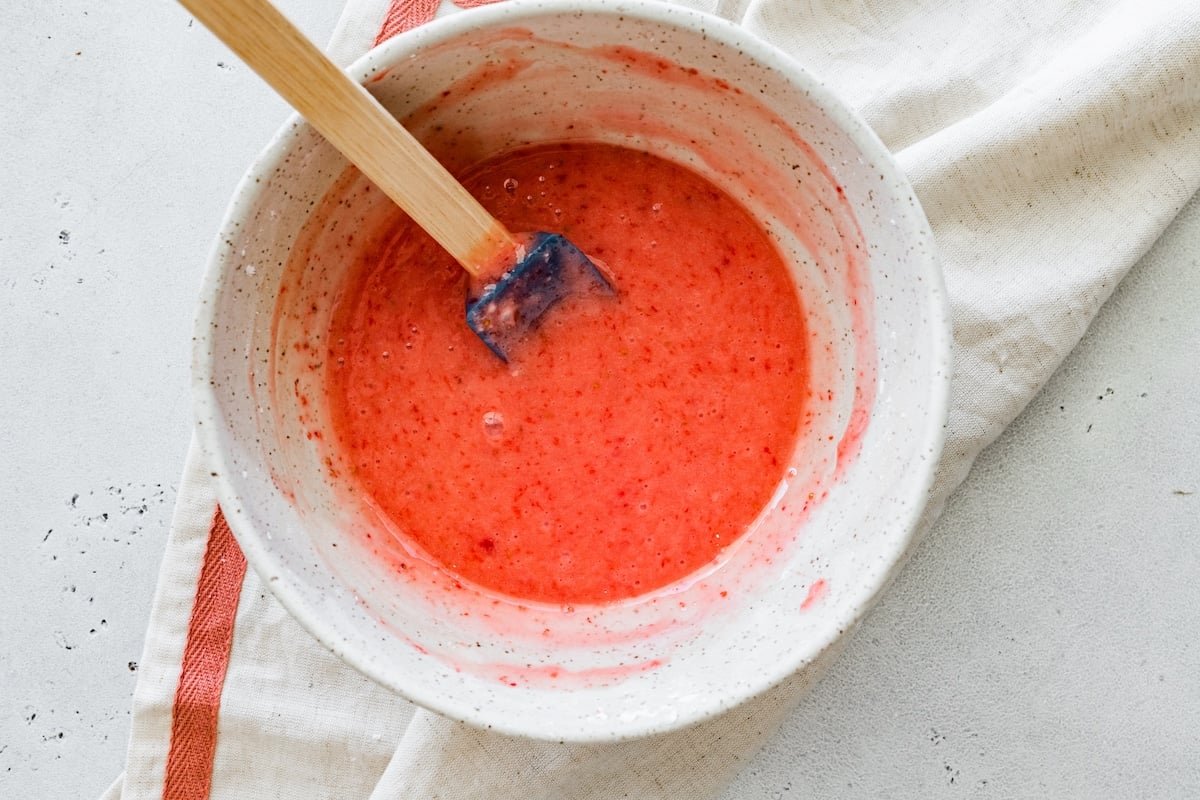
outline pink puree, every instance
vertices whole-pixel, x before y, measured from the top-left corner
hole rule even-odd
[[[398,211],[395,233],[384,251],[364,253],[339,297],[330,333],[328,399],[342,461],[373,502],[412,543],[457,575],[506,596],[559,603],[602,602],[632,597],[674,582],[712,562],[763,510],[788,468],[807,395],[804,323],[795,288],[773,244],[733,200],[691,172],[645,154],[603,145],[573,145],[529,150],[484,164],[465,179],[469,189],[514,231],[557,230],[607,267],[620,298],[559,307],[508,366],[492,355],[464,324],[465,272]]]

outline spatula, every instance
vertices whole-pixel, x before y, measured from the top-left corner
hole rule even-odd
[[[338,67],[267,0],[180,0],[181,4],[217,36],[435,240],[473,277],[466,305],[466,322],[497,356],[507,361],[520,341],[554,305],[569,294],[588,291],[612,293],[611,284],[590,260],[561,235],[541,232],[516,236],[492,216],[373,96]]]

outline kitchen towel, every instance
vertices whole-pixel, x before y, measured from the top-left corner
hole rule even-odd
[[[1200,5],[1191,0],[857,0],[691,0],[686,4],[730,19],[794,56],[861,112],[899,159],[930,219],[943,262],[955,331],[955,370],[946,450],[922,530],[926,529],[979,453],[1022,409],[1074,345],[1118,282],[1200,186]],[[415,707],[355,673],[323,649],[276,603],[244,561],[218,512],[206,471],[193,446],[179,493],[136,685],[126,770],[105,795],[106,800],[312,798],[485,798],[489,800],[713,797],[773,732],[823,668],[836,668],[836,652],[765,695],[717,719],[677,733],[625,744],[577,745],[532,742],[478,731]],[[459,13],[480,0],[350,0],[328,51],[346,65],[372,45],[440,14]]]

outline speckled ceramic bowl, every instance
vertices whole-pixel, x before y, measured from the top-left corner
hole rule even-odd
[[[321,340],[337,273],[289,258],[304,226],[330,223],[313,215],[328,192],[345,192],[346,224],[373,211],[344,177],[346,163],[301,121],[292,121],[273,140],[237,190],[204,284],[197,331],[195,377],[200,436],[229,523],[253,567],[297,619],[348,663],[417,703],[474,725],[539,738],[585,741],[617,740],[666,731],[717,715],[775,684],[812,661],[862,616],[901,559],[923,507],[942,443],[949,383],[949,333],[942,281],[927,223],[908,183],[872,132],[799,64],[724,21],[656,2],[513,1],[444,18],[369,53],[351,71],[453,168],[522,143],[568,139],[601,140],[639,147],[689,165],[735,196],[763,223],[793,267],[811,338],[813,400],[788,475],[751,530],[709,569],[651,595],[607,606],[552,607],[495,598],[415,559],[324,461],[329,443],[310,434],[323,428]]]

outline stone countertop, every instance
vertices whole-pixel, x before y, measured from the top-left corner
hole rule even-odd
[[[4,109],[0,114],[0,342],[0,451],[0,507],[6,509],[0,575],[0,797],[97,798],[122,768],[137,663],[191,426],[188,368],[194,301],[204,262],[232,189],[244,169],[289,112],[284,105],[173,3],[51,1],[7,10]],[[725,798],[996,797],[1180,797],[1200,795],[1200,366],[1200,199],[1194,199],[1106,305],[1084,340],[1010,429],[983,454],[939,521],[825,678],[738,777]],[[328,37],[341,4],[281,3],[316,40]]]

